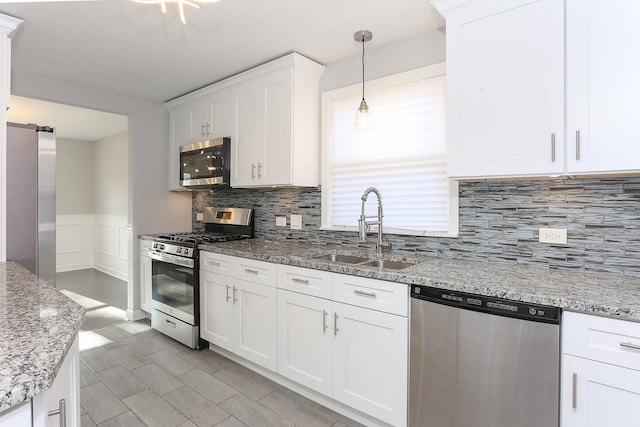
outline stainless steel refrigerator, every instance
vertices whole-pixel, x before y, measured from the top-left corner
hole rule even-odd
[[[7,128],[6,213],[6,250],[7,260],[17,262],[50,284],[55,285],[56,267],[56,190],[55,184],[56,140],[53,128],[19,124],[8,123]]]

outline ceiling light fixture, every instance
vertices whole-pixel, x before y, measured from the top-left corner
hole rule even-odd
[[[354,40],[362,43],[362,99],[356,114],[355,125],[355,130],[357,131],[369,129],[371,126],[371,114],[364,96],[365,90],[365,68],[364,61],[365,49],[364,44],[372,39],[372,33],[369,31],[363,30],[355,33],[354,36]]]
[[[198,3],[212,3],[220,1],[218,0],[132,0],[139,3],[148,4],[160,4],[163,13],[167,13],[166,3],[177,3],[182,23],[186,24],[184,9],[185,5],[193,7],[199,10],[200,6]]]

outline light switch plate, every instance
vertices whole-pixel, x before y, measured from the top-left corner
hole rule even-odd
[[[548,243],[563,244],[567,244],[567,230],[565,229],[543,228],[539,228],[539,242]]]
[[[293,214],[290,217],[290,228],[292,229],[301,230],[302,228],[302,216]]]
[[[196,214],[196,218],[198,221],[202,221],[203,219],[203,213],[198,213]]]
[[[286,227],[286,216],[276,216],[276,226],[282,227]]]

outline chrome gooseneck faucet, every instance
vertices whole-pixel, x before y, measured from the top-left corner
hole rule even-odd
[[[362,202],[361,214],[358,221],[359,225],[359,234],[361,242],[366,242],[367,238],[366,234],[370,229],[370,225],[378,225],[378,237],[376,245],[376,252],[378,256],[382,255],[383,249],[392,247],[391,246],[390,242],[383,240],[383,216],[382,197],[380,191],[374,187],[370,187],[366,189],[361,198]],[[365,216],[365,202],[367,201],[368,195],[373,192],[377,196],[378,202],[378,213],[375,221],[367,221],[367,218],[375,218]]]

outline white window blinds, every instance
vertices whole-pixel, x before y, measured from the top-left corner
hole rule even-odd
[[[354,128],[355,112],[361,98],[361,86],[357,85],[323,94],[323,177],[322,181],[323,229],[356,230],[361,208],[361,197],[366,187],[377,187],[383,195],[384,221],[385,233],[443,236],[457,234],[457,186],[448,182],[446,175],[446,81],[444,74],[444,63],[367,83],[366,98],[372,112],[373,128],[364,132],[356,132]],[[377,215],[376,195],[370,195],[365,210],[367,215]]]

